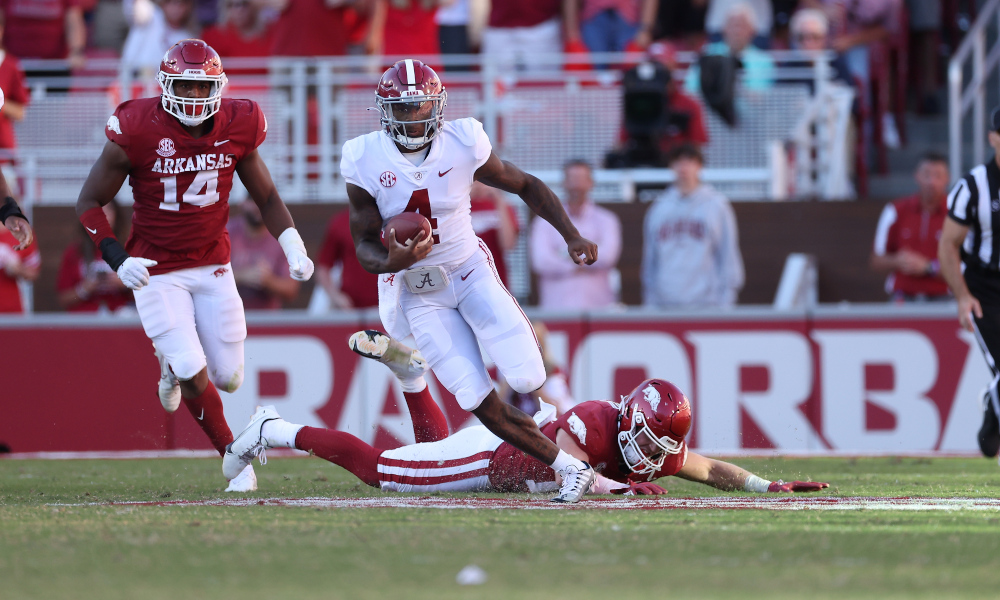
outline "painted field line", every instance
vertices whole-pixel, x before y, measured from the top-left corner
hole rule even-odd
[[[921,498],[899,497],[818,497],[788,496],[677,498],[598,498],[584,500],[575,505],[553,504],[546,498],[527,496],[500,498],[424,496],[393,496],[358,498],[232,498],[197,501],[130,502],[74,504],[53,504],[49,506],[137,506],[178,507],[195,506],[246,507],[259,506],[322,508],[412,508],[459,509],[593,510],[696,510],[705,509],[794,511],[811,510],[978,511],[1000,511],[1000,498]]]

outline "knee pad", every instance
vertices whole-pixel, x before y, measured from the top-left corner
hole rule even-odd
[[[213,383],[217,389],[230,393],[234,392],[240,387],[244,380],[244,367],[241,363],[235,370],[212,370],[211,377]]]
[[[522,365],[508,376],[506,373],[503,374],[510,387],[519,393],[530,393],[540,388],[545,383],[546,375],[543,363],[537,361],[532,361]]]
[[[176,356],[168,356],[168,362],[176,377],[180,380],[185,381],[193,379],[200,371],[206,367],[206,361],[204,355],[196,352],[186,352]]]

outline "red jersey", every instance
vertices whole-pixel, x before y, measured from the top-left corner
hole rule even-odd
[[[0,88],[3,92],[5,102],[11,101],[22,104],[28,104],[30,100],[30,95],[25,85],[25,77],[17,58],[9,53],[0,50]],[[13,149],[17,146],[13,123],[6,115],[0,114],[0,149]],[[11,158],[0,155],[0,163],[12,162]]]
[[[342,264],[341,289],[351,300],[355,308],[373,307],[378,305],[378,276],[367,271],[358,262],[354,243],[349,226],[349,210],[343,210],[330,220],[323,244],[317,259],[317,268],[330,269],[339,262]]]
[[[915,195],[887,204],[878,223],[874,247],[875,255],[882,256],[898,252],[905,249],[918,253],[932,261],[936,261],[939,240],[947,211],[947,200],[944,196],[935,210],[928,212],[923,209],[919,196]],[[898,272],[892,274],[887,282],[888,291],[908,296],[923,295],[934,297],[946,296],[949,292],[947,284],[939,274],[915,276]]]
[[[21,58],[62,59],[68,55],[65,31],[65,14],[71,8],[79,5],[78,0],[0,0],[0,6],[6,15],[6,23],[4,29],[4,45],[8,51]]]
[[[119,106],[105,128],[107,138],[125,149],[131,163],[129,178],[134,198],[132,230],[125,248],[130,254],[159,262],[148,270],[153,275],[194,267],[228,263],[230,258],[230,241],[226,229],[229,213],[228,200],[237,163],[256,149],[266,138],[267,122],[258,105],[250,100],[222,99],[221,109],[213,118],[212,130],[201,138],[192,138],[178,120],[163,109],[159,97],[126,101]]]
[[[17,279],[8,275],[3,267],[10,261],[16,260],[27,266],[38,267],[42,263],[36,239],[24,250],[16,251],[12,248],[18,244],[16,237],[5,228],[0,227],[0,313],[22,313],[23,309],[20,292]]]
[[[619,405],[609,401],[587,401],[578,405],[541,429],[542,433],[554,442],[558,431],[563,430],[572,436],[577,444],[587,453],[590,463],[598,473],[612,480],[622,483],[628,483],[631,473],[625,465],[617,442]],[[494,452],[488,468],[488,474],[491,486],[498,492],[529,492],[527,481],[540,482],[550,482],[555,480],[555,474],[552,469],[504,441]],[[682,442],[680,453],[667,456],[660,470],[648,477],[648,481],[675,474],[685,465],[687,454],[686,442]]]
[[[250,57],[267,57],[271,55],[273,40],[273,31],[271,27],[266,28],[255,37],[249,38],[243,38],[238,30],[233,24],[229,23],[224,25],[214,25],[207,28],[200,34],[202,39],[222,56],[227,58]],[[237,72],[244,73],[247,69],[242,69]],[[266,73],[266,68],[261,72]]]
[[[488,247],[494,258],[496,269],[504,285],[508,284],[504,253],[500,243],[499,231],[500,223],[500,216],[497,211],[495,202],[491,199],[472,197],[471,202],[471,212],[472,226],[475,233]],[[516,211],[509,204],[503,203],[516,233],[518,232],[518,221]]]

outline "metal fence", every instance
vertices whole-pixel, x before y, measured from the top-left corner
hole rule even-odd
[[[482,120],[498,154],[558,187],[561,165],[570,157],[582,157],[600,166],[606,153],[618,142],[622,118],[621,70],[555,70],[502,72],[479,56],[458,58],[434,57],[427,60],[442,68],[449,93],[447,119],[471,116]],[[225,63],[231,75],[228,95],[251,98],[260,102],[269,120],[268,141],[260,148],[284,197],[288,202],[343,201],[347,197],[339,173],[340,149],[345,141],[379,127],[377,113],[365,110],[373,104],[373,85],[387,61],[368,57],[304,59],[232,60]],[[119,72],[115,61],[94,61],[86,74],[70,77],[39,77],[29,80],[34,95],[25,120],[17,125],[19,170],[25,203],[71,204],[105,141],[103,129],[116,104],[125,97],[159,94],[151,75]],[[810,95],[806,85],[777,84],[766,93],[739,92],[737,100],[743,112],[739,127],[729,127],[710,110],[705,110],[710,142],[705,149],[707,160],[706,178],[735,200],[768,198],[773,157],[768,144],[791,139],[807,111]],[[597,200],[632,200],[636,184],[662,185],[673,179],[670,171],[649,169],[599,172]],[[821,86],[826,74],[824,68],[779,68],[776,79],[813,78]],[[593,57],[594,62],[622,64],[638,62],[640,55],[609,54]],[[777,65],[810,58],[795,52],[774,52]],[[681,53],[679,77],[695,55]],[[458,63],[472,63],[469,71],[454,70]],[[554,65],[570,59],[562,55],[551,56]],[[131,197],[126,185],[122,200]],[[26,62],[34,70],[41,65]]]

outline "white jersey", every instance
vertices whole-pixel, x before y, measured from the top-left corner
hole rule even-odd
[[[415,166],[405,158],[390,138],[381,130],[357,137],[344,144],[340,170],[345,181],[366,190],[376,201],[382,219],[386,220],[404,212],[416,212],[429,218],[435,243],[430,253],[413,267],[436,265],[454,267],[466,262],[479,248],[479,241],[472,228],[470,192],[476,170],[488,160],[492,151],[491,143],[480,122],[472,117],[445,122],[431,143],[428,155],[420,165]]]

